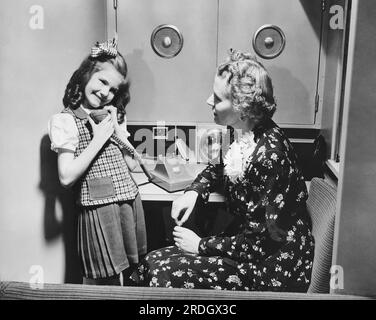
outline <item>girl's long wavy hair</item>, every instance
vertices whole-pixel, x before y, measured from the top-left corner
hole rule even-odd
[[[230,49],[228,59],[218,67],[218,75],[220,75],[225,71],[230,72],[229,83],[229,97],[232,102],[234,110],[239,111],[242,119],[247,118],[253,119],[257,125],[262,125],[267,120],[272,118],[276,110],[276,103],[273,94],[273,90],[272,81],[263,65],[256,60],[255,56],[249,53],[244,53]]]
[[[119,123],[123,123],[126,110],[125,112],[126,107],[130,100],[130,95],[129,91],[130,83],[128,77],[128,70],[127,65],[122,55],[119,52],[115,57],[103,56],[94,58],[89,55],[83,61],[77,70],[72,75],[67,85],[63,99],[64,106],[73,110],[78,108],[85,99],[85,87],[93,74],[101,70],[101,65],[104,63],[109,63],[124,77],[124,81],[120,86],[113,99],[112,103],[117,109]]]

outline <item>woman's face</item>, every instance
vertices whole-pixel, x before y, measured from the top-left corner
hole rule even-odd
[[[85,97],[84,106],[90,109],[94,109],[101,108],[110,103],[113,99],[117,91],[124,80],[123,76],[109,63],[103,63],[100,70],[96,72],[92,75],[85,88]]]
[[[229,72],[223,72],[222,75],[216,75],[214,81],[213,90],[213,94],[208,98],[207,103],[212,109],[214,116],[214,120],[216,124],[230,126],[234,126],[240,119],[239,114],[233,109],[231,101],[228,93],[230,88],[228,82]]]

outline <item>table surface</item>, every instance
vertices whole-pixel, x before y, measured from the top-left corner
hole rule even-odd
[[[183,191],[169,192],[158,186],[150,182],[139,167],[135,172],[131,172],[134,179],[139,186],[141,197],[143,201],[173,201],[183,194]],[[225,200],[224,196],[216,192],[210,194],[209,202],[224,202]],[[191,165],[190,170],[193,170],[194,176],[200,172],[204,168],[199,165],[196,167]],[[154,167],[148,164],[146,169],[152,170]],[[306,183],[308,191],[310,182],[308,180]]]
[[[158,186],[150,182],[149,183],[147,178],[139,166],[132,174],[132,175],[136,182],[139,186],[141,197],[143,201],[173,201],[177,198],[183,194],[183,191],[169,192]],[[189,163],[185,168],[192,176],[192,177],[196,177],[206,166],[206,164]],[[220,194],[215,192],[210,194],[209,202],[224,202],[224,196]],[[155,168],[155,161],[145,161],[145,167],[150,171]]]
[[[149,182],[147,178],[144,173],[138,172],[133,172],[132,175],[139,186],[142,201],[173,201],[177,198],[183,194],[183,191],[169,192],[154,184]],[[209,198],[209,202],[224,202],[224,196],[218,193],[211,193]]]

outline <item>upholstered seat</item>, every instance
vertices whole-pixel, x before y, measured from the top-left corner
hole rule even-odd
[[[313,178],[310,184],[309,195],[307,203],[307,207],[312,220],[312,230],[315,240],[315,253],[312,272],[311,283],[308,292],[311,293],[329,293],[330,275],[330,270],[332,262],[333,237],[334,233],[334,226],[336,207],[336,200],[337,190],[331,185],[321,178]]]
[[[162,300],[214,300],[218,301],[223,300],[318,300],[322,299],[329,300],[339,300],[370,299],[372,298],[350,295],[293,293],[291,292],[234,291],[201,289],[190,289],[141,287],[100,286],[71,284],[44,284],[42,288],[33,288],[28,282],[0,282],[0,300],[18,300],[22,299],[33,300],[46,300],[50,299],[55,300],[83,300],[81,299],[90,300],[94,299],[107,300]]]

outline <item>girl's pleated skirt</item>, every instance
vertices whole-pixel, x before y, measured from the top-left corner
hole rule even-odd
[[[84,277],[94,279],[110,277],[120,273],[131,265],[139,263],[139,256],[146,254],[147,248],[146,233],[144,213],[141,200],[139,193],[134,200],[95,207],[87,207],[83,209],[78,218],[78,249]]]

